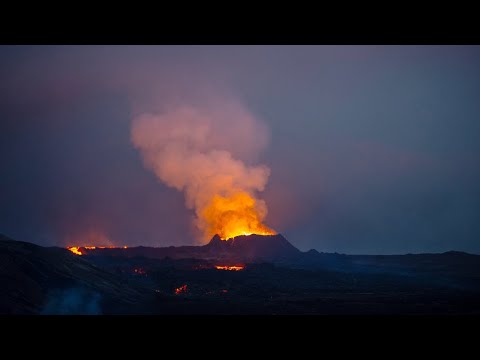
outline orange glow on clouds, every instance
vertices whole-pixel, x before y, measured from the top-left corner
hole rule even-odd
[[[253,234],[266,235],[276,235],[275,231],[262,223],[266,215],[266,206],[262,200],[257,200],[245,192],[240,192],[229,197],[225,197],[218,195],[214,195],[212,199],[205,209],[201,212],[201,216],[207,225],[207,233],[210,238],[217,233],[223,241],[241,235],[249,235]]]
[[[202,104],[191,105],[188,101],[184,104],[174,104],[157,113],[144,113],[137,116],[132,120],[131,138],[133,145],[142,153],[144,165],[155,173],[158,178],[166,185],[184,193],[186,207],[195,211],[195,224],[198,230],[198,240],[207,241],[217,234],[224,240],[240,235],[258,234],[265,235],[272,235],[277,233],[263,223],[267,213],[266,202],[256,195],[265,190],[270,174],[270,168],[264,164],[253,165],[258,153],[268,144],[268,130],[238,99],[221,96],[209,97],[209,101]]]

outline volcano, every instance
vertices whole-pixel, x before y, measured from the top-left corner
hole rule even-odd
[[[254,234],[250,235],[242,235],[226,240],[221,240],[220,235],[215,235],[206,245],[200,246],[160,247],[162,248],[150,247],[122,247],[118,248],[104,247],[75,247],[74,250],[84,255],[89,255],[136,257],[156,258],[162,259],[167,257],[174,259],[183,259],[187,258],[211,260],[215,259],[233,262],[276,262],[296,257],[302,252],[291,244],[287,239],[280,234],[272,235],[261,235]]]
[[[0,286],[2,290],[0,294],[0,314],[65,314],[69,313],[82,314],[98,314],[102,305],[109,311],[102,310],[101,313],[127,313],[129,308],[134,304],[142,302],[150,296],[150,291],[144,287],[126,284],[123,278],[103,270],[81,257],[73,254],[65,249],[53,247],[49,248],[39,246],[28,242],[16,241],[0,234]]]
[[[218,234],[214,236],[207,245],[203,246],[210,255],[218,257],[234,257],[244,261],[274,261],[292,257],[296,255],[300,254],[300,250],[295,247],[284,237],[280,234],[272,235],[261,235],[254,234],[250,235],[242,235],[226,240],[221,240]]]
[[[293,246],[281,234],[240,236],[225,240],[216,235],[206,245],[156,248],[152,247],[76,247],[70,251],[62,248],[48,248],[0,236],[0,314],[247,314],[480,314],[480,256],[452,251],[439,254],[376,255],[352,255],[321,253],[314,250],[303,252]]]

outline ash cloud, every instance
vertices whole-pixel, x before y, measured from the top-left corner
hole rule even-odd
[[[195,211],[195,224],[202,240],[207,240],[213,235],[209,231],[208,221],[203,214],[215,195],[231,197],[239,193],[246,193],[255,199],[255,209],[262,221],[267,213],[267,207],[264,201],[256,197],[257,193],[264,190],[270,174],[270,169],[265,165],[252,164],[268,143],[269,135],[266,126],[251,114],[245,106],[235,99],[226,97],[216,98],[201,105],[186,104],[169,106],[162,112],[140,114],[133,119],[131,137],[134,147],[141,151],[145,166],[154,172],[163,183],[184,193],[186,207]]]
[[[41,313],[43,315],[98,315],[102,314],[100,305],[101,295],[88,289],[73,287],[75,288],[61,289],[57,289],[53,290],[48,294],[46,304]]]

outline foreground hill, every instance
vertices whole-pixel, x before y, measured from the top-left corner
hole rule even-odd
[[[124,248],[89,248],[81,247],[80,252],[85,255],[96,256],[96,255],[105,256],[142,257],[162,259],[166,257],[174,259],[180,259],[191,258],[209,260],[223,260],[229,262],[275,262],[284,259],[288,259],[301,254],[300,250],[297,249],[280,234],[274,235],[254,235],[240,236],[227,240],[221,240],[219,236],[215,235],[208,244],[202,246],[156,247],[144,247],[144,246]]]
[[[103,305],[108,304],[108,308],[113,312],[125,312],[132,304],[145,299],[148,292],[140,287],[127,283],[121,278],[96,266],[87,260],[61,248],[48,248],[25,242],[14,241],[0,234],[0,313],[13,314],[64,313],[94,314],[101,313]]]
[[[281,236],[263,237],[248,236],[225,241],[215,238],[206,246],[169,248],[85,249],[83,257],[61,248],[48,248],[0,237],[0,313],[7,314],[480,314],[480,256],[456,252],[433,254],[386,256],[360,256],[319,253],[315,251],[301,252]],[[236,271],[223,270],[241,261]]]
[[[270,263],[287,268],[355,274],[389,274],[413,278],[428,283],[450,287],[478,290],[480,286],[480,256],[466,253],[453,251],[437,254],[377,255],[348,255],[332,253],[320,253],[313,249],[306,252],[302,252],[294,247],[282,234],[264,236],[260,235],[240,236],[224,241],[215,235],[208,244],[201,246],[160,247],[105,248],[88,249],[81,248],[82,253],[88,257],[139,257],[157,259],[194,259],[210,261],[219,264],[258,263]]]

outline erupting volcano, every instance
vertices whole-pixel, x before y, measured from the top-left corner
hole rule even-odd
[[[256,206],[256,200],[247,193],[238,193],[228,198],[215,195],[209,205],[204,210],[202,214],[207,221],[208,227],[208,233],[218,234],[223,241],[241,235],[249,235],[253,234],[264,235],[274,235],[277,233],[262,223],[262,219],[266,216],[266,208]]]
[[[134,247],[70,247],[69,250],[78,255],[101,256],[109,256],[131,258],[141,257],[145,258],[166,259],[164,258],[177,259],[201,259],[214,262],[211,267],[221,270],[243,270],[248,262],[257,261],[269,261],[297,256],[301,252],[280,234],[272,235],[260,235],[256,234],[246,235],[241,235],[223,240],[217,233],[207,244],[200,246],[190,246],[146,247],[142,246]]]
[[[259,234],[264,235],[274,235],[278,233],[263,223],[267,215],[267,204],[257,196],[266,186],[271,169],[264,165],[251,165],[268,142],[268,133],[266,127],[259,121],[241,104],[231,99],[220,99],[220,101],[202,106],[180,106],[166,109],[160,113],[145,113],[134,118],[132,125],[131,138],[134,145],[142,154],[145,166],[154,172],[163,183],[184,193],[187,208],[194,210],[195,214],[194,222],[201,242],[205,243],[216,234],[225,240],[241,235]]]

